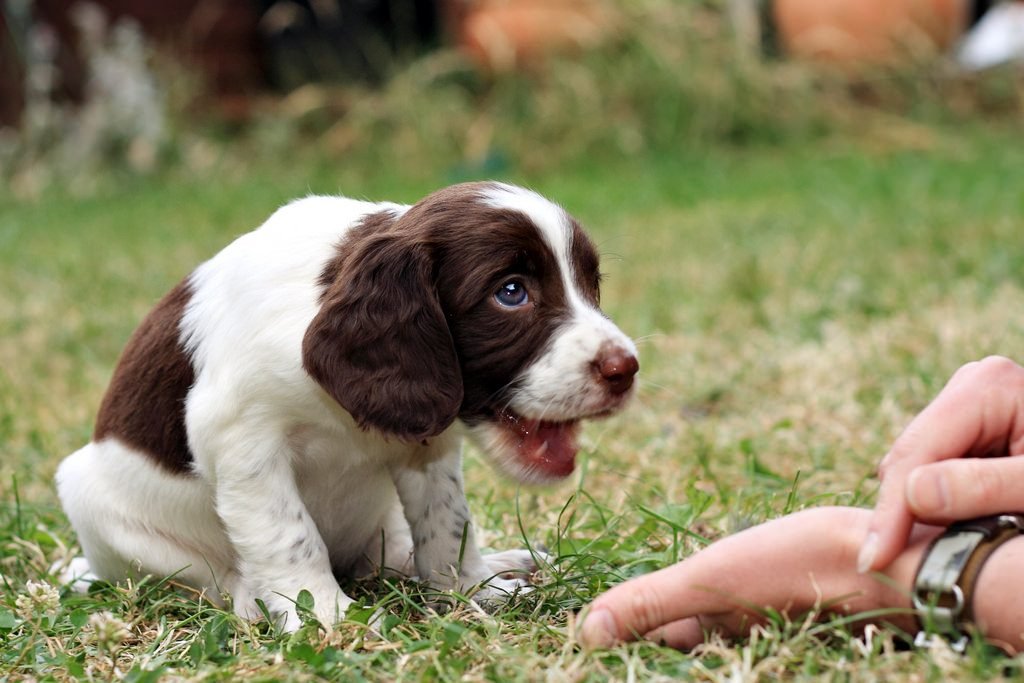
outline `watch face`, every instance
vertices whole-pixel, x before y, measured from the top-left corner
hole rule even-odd
[[[949,532],[936,540],[918,572],[915,588],[919,592],[923,590],[933,592],[948,592],[958,580],[973,551],[987,537],[984,532],[972,530],[963,530],[952,533]]]

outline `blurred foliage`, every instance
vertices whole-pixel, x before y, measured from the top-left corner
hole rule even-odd
[[[584,159],[613,159],[648,154],[680,154],[710,144],[773,144],[818,138],[900,116],[920,122],[955,122],[984,116],[988,121],[1019,121],[1024,108],[1024,77],[1012,68],[967,75],[942,58],[911,60],[900,67],[850,73],[758,55],[733,34],[724,1],[635,0],[618,6],[617,32],[598,49],[549,59],[522,72],[483,74],[455,50],[438,50],[407,65],[395,64],[384,85],[305,85],[286,95],[255,100],[251,119],[244,125],[218,125],[208,118],[198,121],[188,101],[197,88],[182,72],[145,56],[130,27],[82,26],[83,35],[100,30],[122,40],[99,41],[88,56],[93,86],[80,109],[61,108],[47,100],[45,35],[30,82],[29,106],[34,108],[22,131],[0,135],[0,178],[18,195],[36,196],[50,185],[85,194],[118,172],[151,173],[155,171],[220,172],[220,160],[244,165],[307,154],[328,162],[372,168],[387,164],[412,175],[446,175],[451,179],[500,172],[510,167],[529,173]]]
[[[637,0],[619,5],[618,32],[599,49],[550,59],[525,71],[497,74],[480,73],[457,52],[438,51],[398,71],[380,89],[305,86],[265,112],[251,131],[271,148],[294,149],[298,141],[315,141],[319,149],[333,158],[429,169],[450,168],[468,175],[487,173],[510,164],[526,172],[555,168],[567,161],[680,152],[710,144],[771,144],[813,138],[870,124],[872,115],[906,115],[924,122],[949,122],[984,116],[993,120],[1017,120],[1024,111],[1024,79],[1013,69],[966,75],[941,58],[908,60],[902,67],[846,72],[773,58],[763,59],[733,34],[724,2],[680,2],[673,0]]]
[[[85,3],[73,5],[70,14],[86,69],[84,100],[79,105],[60,101],[59,37],[52,27],[44,24],[25,24],[23,40],[25,103],[19,130],[0,129],[0,178],[18,195],[34,196],[52,185],[62,185],[80,193],[90,192],[104,175],[120,169],[147,173],[160,167],[160,157],[172,143],[169,119],[168,88],[152,67],[152,53],[139,26],[128,19],[109,24],[103,11],[95,5]],[[4,13],[10,21],[14,6]]]

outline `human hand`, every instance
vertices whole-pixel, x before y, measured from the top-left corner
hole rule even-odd
[[[955,520],[1024,509],[1024,368],[1006,358],[993,356],[963,366],[956,372],[936,398],[907,426],[878,467],[881,484],[877,502],[858,555],[857,568],[862,572],[887,567],[905,547],[915,520],[942,525]]]
[[[792,616],[814,609],[851,615],[883,607],[907,608],[906,614],[894,614],[889,621],[909,631],[914,627],[909,601],[910,585],[927,542],[939,532],[939,528],[919,526],[909,547],[885,572],[890,581],[854,572],[854,560],[872,512],[855,508],[825,507],[798,512],[724,538],[676,565],[627,581],[594,600],[577,633],[587,647],[604,647],[619,641],[644,637],[686,650],[703,642],[705,629],[733,636],[741,635],[763,620],[761,611],[767,607]]]

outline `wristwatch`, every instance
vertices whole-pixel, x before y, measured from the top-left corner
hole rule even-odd
[[[916,611],[921,633],[929,631],[959,639],[962,648],[967,642],[966,626],[973,623],[972,602],[976,580],[985,562],[997,548],[1008,540],[1024,533],[1024,514],[1006,513],[956,522],[934,539],[925,554],[916,574],[912,597],[913,606]]]

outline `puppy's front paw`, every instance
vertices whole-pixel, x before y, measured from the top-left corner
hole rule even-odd
[[[551,564],[551,557],[541,550],[517,549],[484,555],[483,560],[493,575],[507,579],[516,576],[528,576]]]
[[[506,578],[494,577],[474,591],[469,592],[468,596],[486,612],[491,613],[498,611],[516,596],[532,591],[533,587],[526,580],[515,578]]]
[[[286,633],[293,633],[303,625],[302,613],[311,614],[326,630],[331,630],[336,623],[345,617],[346,611],[355,602],[341,591],[337,590],[332,592],[322,592],[316,595],[309,592],[301,593],[293,600],[277,593],[265,602],[267,610],[280,629]],[[235,612],[250,620],[258,620],[263,614],[254,601],[235,601]],[[312,605],[307,604],[308,596],[312,596]]]

